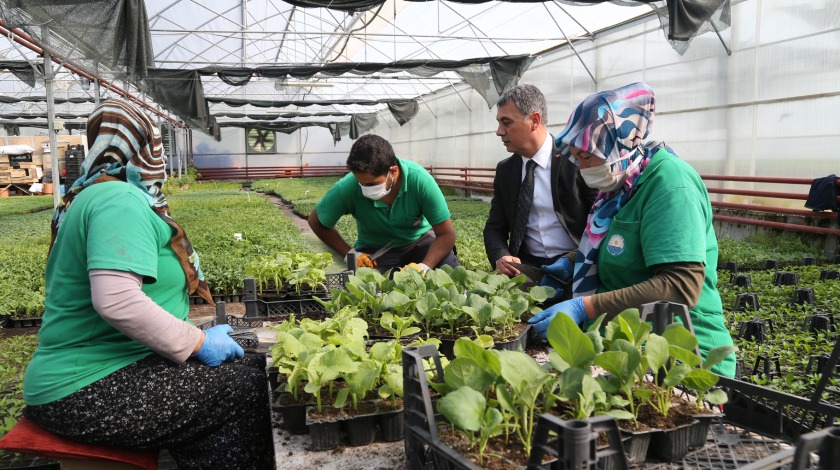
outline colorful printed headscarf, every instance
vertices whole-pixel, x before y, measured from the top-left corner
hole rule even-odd
[[[147,115],[127,102],[115,99],[109,99],[96,108],[89,117],[87,124],[88,153],[81,166],[81,175],[71,186],[53,215],[51,249],[67,209],[80,192],[91,185],[107,181],[124,181],[140,189],[144,194],[152,210],[171,227],[173,234],[170,244],[177,255],[186,276],[189,293],[197,293],[211,304],[214,303],[200,267],[198,254],[194,250],[183,229],[172,217],[161,187],[166,178],[166,158],[159,129]]]
[[[560,156],[568,158],[574,163],[578,163],[570,152],[570,147],[575,147],[604,159],[612,166],[612,172],[624,171],[628,174],[623,185],[615,191],[599,193],[589,213],[585,232],[582,236],[573,275],[573,296],[578,297],[596,293],[599,285],[597,261],[600,246],[608,231],[615,215],[630,197],[639,177],[646,167],[656,148],[663,144],[656,142],[642,143],[650,132],[655,111],[655,99],[653,91],[647,84],[639,82],[619,88],[590,95],[580,103],[571,115],[565,129],[554,139]]]

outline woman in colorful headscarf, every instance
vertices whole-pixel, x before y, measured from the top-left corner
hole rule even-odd
[[[542,337],[557,312],[562,312],[579,324],[606,312],[607,321],[625,309],[656,301],[669,301],[688,305],[702,356],[714,347],[734,344],[723,317],[720,295],[716,288],[718,247],[712,223],[712,210],[707,190],[698,173],[663,143],[645,141],[651,129],[655,108],[653,89],[643,83],[636,83],[619,88],[590,95],[576,107],[564,130],[555,138],[560,158],[568,158],[579,166],[583,178],[588,185],[600,191],[589,214],[586,230],[581,239],[572,277],[574,298],[549,308],[529,319]],[[713,370],[724,375],[735,376],[735,358],[733,353]]]
[[[82,165],[82,176],[75,181],[53,216],[51,249],[47,260],[45,309],[38,347],[26,371],[24,382],[25,416],[47,430],[73,440],[133,449],[168,449],[181,469],[216,468],[274,468],[274,458],[265,373],[239,360],[244,352],[228,335],[230,326],[222,325],[203,331],[188,321],[189,294],[195,292],[212,302],[194,251],[180,225],[171,218],[161,187],[165,179],[165,159],[159,129],[144,113],[123,100],[108,100],[94,110],[87,123],[88,154]]]

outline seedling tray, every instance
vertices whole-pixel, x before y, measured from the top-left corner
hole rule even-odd
[[[516,337],[510,340],[504,341],[495,341],[493,348],[499,350],[509,350],[514,351],[526,349],[527,341],[532,325],[527,324],[524,330]],[[439,353],[444,355],[448,359],[452,360],[454,357],[454,347],[456,340],[454,339],[440,339],[441,343],[439,347]]]
[[[749,397],[766,405],[782,406],[801,418],[776,421],[769,429],[765,426],[754,426],[754,417],[732,414],[716,415],[712,420],[704,446],[692,450],[680,460],[666,463],[649,460],[626,468],[662,469],[787,469],[798,470],[839,467],[819,467],[818,461],[833,458],[832,450],[840,448],[840,429],[831,424],[840,417],[840,407],[785,394],[744,382],[721,377],[719,384],[737,399]],[[443,378],[440,357],[433,345],[403,348],[403,366],[405,398],[405,449],[408,469],[476,469],[480,467],[440,441],[437,431],[439,423],[446,420],[436,411],[436,398],[430,392],[426,371]],[[587,465],[573,468],[625,468],[626,461],[611,454],[591,454],[595,442],[577,441],[570,447],[557,438],[557,428],[552,434],[544,426],[558,426],[558,418],[544,414],[535,433],[533,449],[540,456],[531,458],[533,462],[542,462],[545,451],[559,458],[550,464],[529,464],[528,469],[551,468],[572,468],[569,464],[580,463],[580,455],[590,456]],[[602,418],[593,418],[592,422],[603,427]],[[816,455],[821,448],[826,449],[823,456]],[[554,445],[556,452],[548,451]]]
[[[42,317],[13,318],[10,316],[5,318],[5,324],[1,326],[8,328],[15,328],[34,327],[38,327],[42,325]]]
[[[234,331],[228,335],[247,352],[255,352],[259,346],[259,341],[253,329],[263,326],[263,320],[251,320],[238,317],[231,315],[226,315],[226,323],[232,327]],[[196,325],[199,329],[206,330],[221,323],[215,318]]]
[[[315,298],[316,297],[322,300],[330,300],[332,290],[343,289],[350,273],[348,270],[340,273],[327,274],[325,283],[327,290],[299,296],[295,295],[282,297],[275,291],[264,290],[260,292],[257,287],[256,280],[252,278],[244,279],[244,291],[242,299],[245,304],[245,317],[249,319],[259,318],[275,320],[283,320],[292,315],[303,317],[327,313],[325,309]]]

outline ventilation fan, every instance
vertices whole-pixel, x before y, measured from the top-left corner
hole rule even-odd
[[[246,137],[248,149],[248,153],[256,154],[275,153],[275,136],[273,131],[263,129],[251,128],[247,130]]]

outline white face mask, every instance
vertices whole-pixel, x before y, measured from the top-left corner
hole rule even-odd
[[[387,187],[390,176],[390,172],[386,179],[386,181],[381,184],[376,185],[372,186],[364,186],[360,184],[361,189],[364,196],[370,199],[375,200],[379,200],[388,195],[393,186],[392,184],[390,189]]]
[[[604,192],[610,192],[620,188],[623,184],[627,176],[626,171],[621,171],[617,173],[612,173],[610,164],[604,164],[587,168],[580,169],[581,175],[588,186]]]

